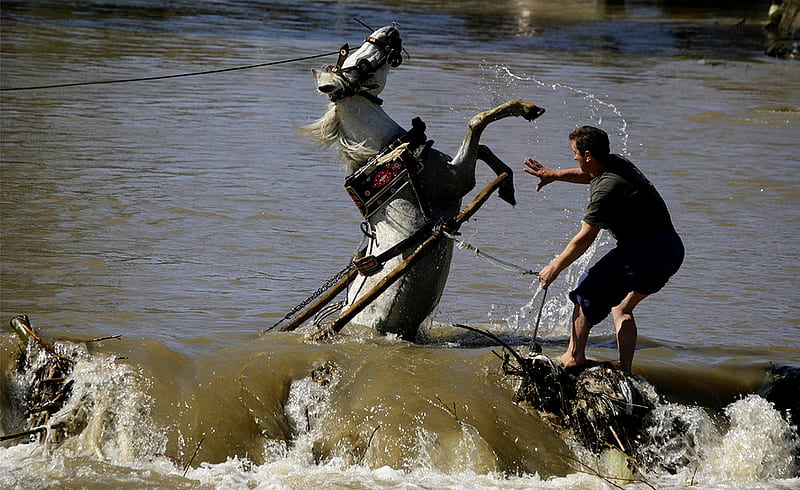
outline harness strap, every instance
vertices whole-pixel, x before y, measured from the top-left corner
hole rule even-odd
[[[426,141],[426,137],[424,133],[427,125],[419,117],[415,117],[412,121],[412,128],[378,153],[376,157],[382,156],[390,152],[405,143],[409,144],[408,150],[413,152]]]
[[[430,219],[432,215],[431,209],[421,191],[420,173],[422,169],[421,162],[426,151],[433,142],[425,142],[425,123],[419,118],[414,118],[411,129],[371,157],[357,170],[345,178],[344,183],[345,188],[362,214],[366,218],[388,203],[392,196],[406,185],[410,183],[422,212],[426,219]]]
[[[383,49],[385,49],[385,48],[387,44],[375,37],[371,36],[370,36],[365,39],[365,42],[369,42],[377,45]]]
[[[430,234],[434,227],[433,223],[428,221],[413,234],[397,243],[377,256],[369,255],[354,260],[353,263],[362,275],[369,276],[381,271],[385,262],[398,255],[407,248],[421,241],[423,237]]]
[[[373,95],[367,91],[371,87],[364,87],[355,95],[359,95],[378,105],[383,105],[383,100],[379,97]]]
[[[342,68],[342,66],[346,59],[349,53],[350,47],[349,49],[349,44],[345,43],[340,49],[338,59],[336,65],[332,70],[334,73],[338,73]]]
[[[373,85],[357,87],[357,85],[350,83],[345,79],[343,79],[345,83],[345,89],[336,95],[332,94],[328,94],[328,97],[331,102],[336,102],[345,98],[356,95],[361,96],[378,105],[382,105],[383,101],[381,98],[370,93],[368,91],[377,87]],[[335,67],[332,71],[336,71]]]
[[[432,210],[425,196],[422,192],[422,186],[419,175],[422,169],[421,163],[424,159],[423,155],[432,145],[433,141],[426,141],[426,137],[424,133],[426,126],[424,122],[418,116],[412,120],[412,129],[407,132],[405,136],[409,138],[409,150],[412,154],[414,158],[408,159],[407,165],[409,172],[409,179],[421,209],[427,220],[430,220],[432,216]]]

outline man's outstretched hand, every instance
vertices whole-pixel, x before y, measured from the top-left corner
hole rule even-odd
[[[536,187],[536,192],[540,191],[542,187],[554,181],[555,177],[550,169],[546,167],[536,160],[528,157],[524,162],[527,167],[523,170],[527,173],[539,178],[540,180]]]

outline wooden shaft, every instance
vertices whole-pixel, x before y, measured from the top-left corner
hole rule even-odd
[[[347,273],[342,279],[329,289],[305,310],[280,329],[280,331],[293,331],[309,318],[315,314],[337,296],[358,274],[358,270],[354,268]]]
[[[415,262],[426,248],[432,243],[439,239],[439,235],[431,235],[416,248],[402,263],[383,278],[366,294],[357,300],[343,312],[333,323],[330,328],[333,332],[338,332],[357,314],[403,275],[408,268]]]
[[[505,172],[499,175],[478,194],[476,196],[470,204],[464,208],[455,219],[455,220],[459,226],[473,216],[496,189],[504,179],[509,177],[509,172]]]

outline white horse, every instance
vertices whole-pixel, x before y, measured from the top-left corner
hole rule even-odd
[[[499,176],[503,171],[512,174],[511,169],[478,141],[488,123],[510,116],[521,116],[531,122],[545,111],[533,104],[511,101],[476,115],[470,120],[464,140],[454,158],[429,147],[423,134],[424,124],[415,120],[415,129],[408,133],[383,110],[378,95],[384,88],[389,70],[402,62],[402,43],[398,29],[393,24],[374,31],[357,50],[351,53],[343,47],[336,67],[328,66],[322,71],[312,70],[319,91],[328,95],[331,101],[321,119],[303,128],[323,147],[338,143],[340,154],[351,174],[358,171],[372,158],[403,137],[414,156],[408,172],[410,182],[385,199],[381,208],[365,211],[367,243],[364,253],[368,256],[387,255],[387,250],[400,248],[399,253],[390,252],[380,271],[372,275],[361,275],[348,287],[347,302],[352,304],[399,264],[416,247],[416,243],[401,243],[428,224],[452,218],[459,212],[462,198],[475,187],[476,159],[484,160]],[[352,319],[352,323],[369,326],[381,333],[393,333],[412,341],[416,339],[419,328],[437,307],[448,276],[453,249],[452,240],[440,240],[396,282]],[[499,190],[500,198],[515,205],[513,182],[507,177]]]

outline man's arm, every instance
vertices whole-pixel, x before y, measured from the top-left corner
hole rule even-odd
[[[591,180],[591,175],[585,172],[579,167],[564,169],[551,169],[546,167],[534,159],[528,158],[525,162],[526,167],[524,171],[541,179],[535,190],[539,191],[544,186],[555,181],[559,181],[582,184],[589,184]]]
[[[582,221],[580,230],[570,241],[559,255],[548,265],[543,268],[539,273],[539,279],[543,288],[547,288],[557,277],[561,271],[573,263],[574,261],[585,253],[597,237],[601,229]]]

